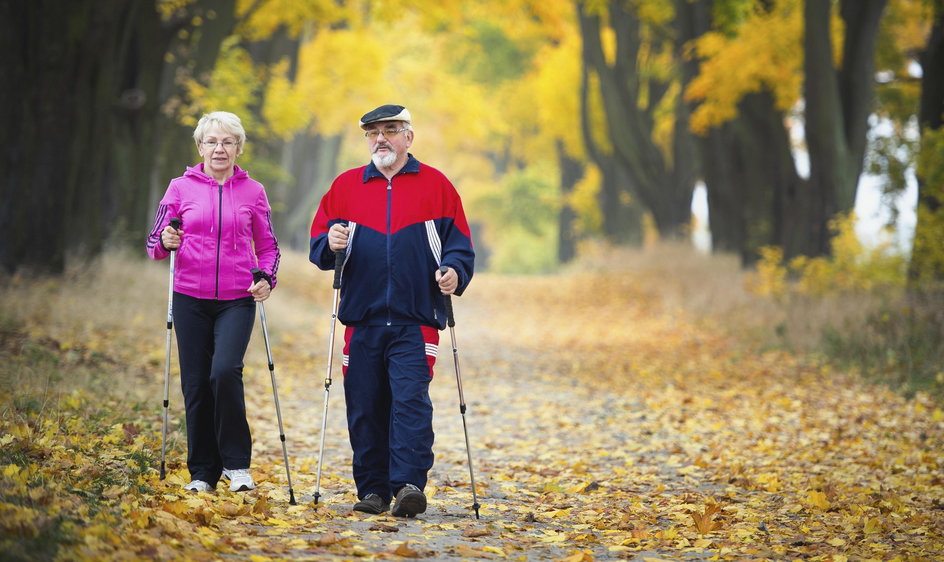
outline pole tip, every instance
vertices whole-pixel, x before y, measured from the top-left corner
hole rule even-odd
[[[314,504],[317,505],[321,496],[322,495],[318,492],[317,491],[314,495]]]
[[[289,487],[290,498],[290,502],[289,500],[290,505],[297,505],[293,490]]]
[[[166,476],[165,467],[163,463],[162,464],[160,468],[160,477],[159,475],[160,480],[164,480]]]
[[[476,519],[478,519],[480,518],[479,513],[480,504],[476,502],[472,506],[475,512]]]

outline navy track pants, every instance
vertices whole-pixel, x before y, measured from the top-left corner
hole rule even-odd
[[[433,327],[415,326],[381,326],[347,327],[345,331],[344,364],[344,384],[349,434],[353,455],[353,474],[359,499],[374,492],[389,502],[397,490],[409,482],[422,490],[427,482],[427,474],[433,463],[432,449],[434,438],[432,423],[433,408],[429,393],[440,333]]]

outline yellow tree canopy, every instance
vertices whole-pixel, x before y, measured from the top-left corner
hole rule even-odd
[[[686,99],[702,101],[691,116],[691,127],[696,133],[703,134],[710,128],[726,122],[737,115],[737,106],[743,95],[764,90],[772,92],[778,108],[785,111],[791,108],[801,96],[803,55],[802,48],[802,0],[775,0],[768,11],[757,8],[746,17],[731,36],[719,31],[707,33],[694,42],[694,54],[703,61],[699,75],[690,83],[685,94]]]

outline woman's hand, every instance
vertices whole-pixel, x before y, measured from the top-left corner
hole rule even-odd
[[[255,302],[262,302],[269,298],[271,292],[271,288],[267,280],[263,278],[253,284],[248,290],[253,296]]]
[[[175,229],[168,224],[161,233],[161,241],[164,247],[169,250],[175,250],[179,248],[181,243],[181,238],[184,232],[182,229]]]

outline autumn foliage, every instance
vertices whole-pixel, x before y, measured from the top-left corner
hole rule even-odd
[[[18,296],[2,314],[0,349],[4,366],[0,410],[0,549],[8,559],[157,559],[488,558],[582,560],[637,557],[745,559],[926,559],[944,550],[944,411],[922,394],[908,400],[810,356],[753,348],[714,320],[693,313],[710,309],[699,290],[733,301],[755,298],[739,291],[737,265],[662,247],[644,252],[601,253],[570,272],[545,277],[480,275],[456,305],[457,335],[482,519],[474,518],[448,335],[440,351],[433,388],[437,459],[427,489],[430,511],[414,520],[354,513],[341,383],[332,387],[321,503],[313,504],[330,304],[330,279],[293,254],[287,256],[278,287],[267,308],[297,506],[290,506],[263,344],[258,327],[247,357],[246,387],[254,444],[253,469],[259,488],[247,493],[187,493],[182,405],[174,366],[169,476],[158,479],[166,266],[110,256],[93,268],[60,280],[6,279]]]

